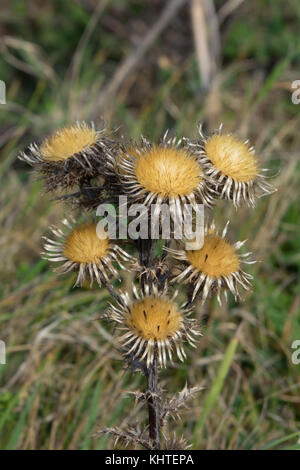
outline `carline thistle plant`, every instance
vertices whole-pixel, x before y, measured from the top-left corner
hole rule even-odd
[[[126,140],[103,126],[97,131],[93,124],[75,123],[59,130],[39,144],[32,144],[19,158],[29,164],[44,181],[46,190],[55,194],[55,200],[66,202],[79,218],[78,222],[72,214],[51,229],[52,234],[44,238],[43,257],[55,265],[58,273],[64,274],[75,272],[75,285],[81,287],[87,283],[92,286],[94,282],[107,289],[113,301],[101,316],[103,320],[112,323],[121,356],[127,368],[135,373],[140,372],[145,375],[146,384],[144,392],[131,392],[137,401],[144,402],[148,410],[148,423],[122,429],[117,427],[101,430],[124,444],[147,449],[185,449],[189,447],[185,438],[168,433],[167,421],[169,417],[176,417],[189,398],[200,391],[200,387],[187,387],[171,398],[160,388],[158,373],[160,368],[175,367],[174,360],[185,361],[191,347],[197,348],[197,342],[202,336],[193,312],[196,302],[203,304],[209,296],[216,296],[219,303],[231,293],[237,301],[242,291],[250,289],[252,276],[244,270],[244,265],[255,263],[250,253],[241,253],[240,249],[246,241],[231,242],[227,237],[228,222],[220,234],[209,214],[219,199],[232,201],[236,208],[243,204],[253,207],[257,197],[270,194],[275,190],[267,181],[266,170],[260,168],[260,163],[248,141],[243,142],[233,135],[224,133],[221,127],[210,136],[205,136],[200,125],[198,139],[170,138],[167,131],[159,143],[150,142],[143,135],[139,142]],[[146,237],[127,235],[127,239],[122,241],[110,236],[110,232],[98,224],[93,212],[99,205],[109,203],[115,207],[120,196],[126,196],[127,207],[138,204],[144,208],[142,214],[150,224],[156,223],[151,206],[155,204],[155,211],[160,229],[164,221],[159,215],[163,206],[168,208],[171,221],[170,239],[163,239],[163,248],[160,254],[156,254],[158,239],[151,238],[149,228]],[[175,240],[175,227],[184,223],[183,212],[186,204],[196,211],[199,204],[208,212],[203,228],[203,243],[194,249],[188,249],[183,240]],[[115,286],[117,280],[122,280],[127,270],[134,273],[132,288],[125,291]],[[180,306],[177,300],[179,284],[185,284],[180,293],[186,299]],[[121,223],[117,216],[116,225]]]

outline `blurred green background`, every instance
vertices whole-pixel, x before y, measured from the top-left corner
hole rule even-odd
[[[298,0],[242,0],[181,2],[177,0],[110,0],[38,1],[2,0],[0,26],[0,77],[7,85],[6,105],[0,105],[1,134],[0,139],[0,339],[7,343],[7,365],[0,365],[0,449],[111,449],[114,443],[109,439],[94,434],[103,427],[146,422],[146,412],[123,392],[145,387],[143,378],[124,371],[109,328],[97,319],[110,299],[104,289],[72,289],[73,277],[57,277],[40,257],[41,239],[51,223],[58,223],[71,208],[52,203],[28,167],[17,160],[17,154],[33,141],[39,141],[56,128],[79,119],[100,121],[103,116],[113,127],[120,126],[125,135],[138,138],[141,133],[156,140],[167,130],[191,137],[196,135],[196,125],[201,120],[210,131],[223,122],[225,130],[252,140],[263,166],[271,169],[278,192],[259,201],[255,210],[243,208],[236,211],[229,202],[220,201],[214,213],[217,224],[222,226],[227,219],[231,220],[229,234],[233,241],[248,238],[248,247],[261,262],[249,269],[254,276],[253,292],[245,297],[244,302],[218,306],[214,298],[203,308],[196,309],[204,334],[196,351],[189,350],[188,362],[161,372],[162,385],[170,395],[182,389],[187,381],[190,386],[200,384],[205,388],[189,404],[180,421],[170,423],[168,432],[183,435],[197,449],[221,449],[300,448],[299,430],[300,410],[300,367],[291,362],[292,342],[300,337],[300,311],[299,268],[300,264],[299,193],[300,176],[299,151],[300,106],[292,103],[292,82],[300,78],[300,4]]]

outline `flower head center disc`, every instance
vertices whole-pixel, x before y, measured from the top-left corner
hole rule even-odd
[[[197,187],[202,178],[202,171],[196,159],[185,151],[180,149],[156,146],[146,152],[137,159],[135,167],[135,171],[136,177],[141,186],[146,190],[162,197],[174,197],[190,195]]]
[[[40,148],[40,151],[45,161],[56,162],[63,161],[69,158],[96,143],[97,139],[97,132],[92,127],[84,126],[77,126],[73,125],[73,126],[66,127],[58,131],[44,141]]]
[[[126,324],[136,335],[141,337],[146,340],[161,340],[163,341],[173,337],[176,332],[180,330],[182,322],[182,315],[176,304],[167,299],[152,297],[150,296],[133,303],[126,317]]]
[[[258,167],[257,160],[249,149],[248,145],[229,135],[219,135],[215,134],[208,139],[205,145],[206,154],[217,169],[223,174],[240,182],[248,182],[255,178],[258,174]]]
[[[199,250],[191,250],[186,252],[189,263],[194,267],[196,271],[199,271],[206,275],[217,278],[224,276],[227,276],[239,270],[240,264],[239,258],[234,247],[221,237],[214,235],[207,235],[205,238],[203,247]]]
[[[63,253],[65,257],[74,262],[81,263],[97,263],[108,253],[110,246],[109,238],[102,239],[98,237],[96,230],[96,224],[92,223],[88,224],[82,225],[75,228],[66,239],[63,249]]]

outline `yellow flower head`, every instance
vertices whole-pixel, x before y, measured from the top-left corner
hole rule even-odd
[[[180,330],[182,321],[182,313],[175,303],[166,298],[161,298],[153,296],[149,296],[135,302],[127,314],[125,320],[127,326],[138,335],[147,340],[154,340],[163,341],[169,338],[172,338],[175,333]]]
[[[33,144],[29,145],[29,152],[21,154],[20,159],[36,168],[43,177],[45,181],[46,189],[50,191],[69,188],[75,185],[80,186],[89,185],[92,179],[109,175],[109,164],[111,156],[115,150],[115,143],[109,139],[106,128],[96,131],[93,124],[89,125],[84,122],[78,122],[77,124],[71,125],[58,130],[49,137],[45,139],[41,145]]]
[[[114,266],[114,262],[123,269],[127,269],[123,265],[121,261],[136,261],[116,244],[109,239],[106,233],[101,230],[97,230],[97,225],[93,222],[80,225],[74,226],[74,221],[70,222],[66,218],[63,222],[67,230],[67,233],[55,227],[52,228],[52,232],[56,239],[52,239],[44,237],[46,241],[44,245],[44,258],[53,262],[62,262],[57,271],[60,273],[66,273],[70,271],[77,271],[78,275],[75,285],[83,285],[86,279],[89,278],[91,286],[95,278],[100,286],[102,282],[109,282],[109,277],[113,276],[117,277],[119,274]]]
[[[193,144],[193,148],[198,155],[205,172],[210,179],[217,194],[222,198],[232,200],[236,208],[243,201],[250,206],[254,206],[255,202],[255,197],[270,194],[274,192],[274,188],[266,181],[265,177],[261,172],[267,170],[260,170],[259,161],[254,152],[254,148],[249,145],[248,141],[243,142],[231,135],[221,134],[222,125],[218,131],[208,138],[204,135],[200,126],[199,131],[201,139],[199,143]]]
[[[175,295],[172,299],[166,295],[166,291],[160,293],[155,286],[150,294],[149,288],[146,284],[146,292],[141,296],[135,288],[133,290],[134,297],[133,298],[126,293],[121,294],[118,308],[112,305],[106,314],[106,318],[115,322],[119,325],[120,329],[125,332],[119,339],[124,353],[126,357],[131,355],[141,361],[146,360],[147,368],[153,363],[156,350],[160,366],[166,367],[167,354],[172,361],[172,351],[175,349],[180,360],[183,361],[186,356],[181,343],[186,340],[194,347],[194,340],[193,336],[201,334],[195,328],[195,321],[189,318],[190,311],[182,307],[179,307],[175,301]]]
[[[82,152],[97,143],[98,137],[96,130],[92,126],[78,125],[70,125],[72,126],[65,127],[57,131],[43,142],[40,148],[40,152],[44,160],[50,162],[56,162],[63,161],[78,153]]]
[[[245,242],[236,242],[234,245],[225,239],[228,223],[224,229],[221,236],[219,236],[213,223],[210,228],[206,227],[204,241],[202,248],[198,250],[179,250],[167,249],[177,259],[184,263],[176,267],[179,272],[172,280],[172,282],[180,282],[191,283],[194,287],[192,296],[192,300],[201,294],[203,303],[210,293],[216,290],[219,303],[221,303],[220,295],[222,290],[227,298],[227,290],[233,294],[236,300],[239,296],[238,286],[240,285],[246,289],[249,289],[251,276],[242,270],[242,263],[251,264],[255,262],[247,260],[251,253],[240,254],[238,250]]]
[[[218,279],[238,271],[240,267],[240,259],[233,245],[232,245],[226,240],[218,235],[208,234],[205,238],[203,247],[199,250],[194,250],[186,251],[187,261],[194,267],[195,271],[201,272],[205,275],[214,277]]]
[[[197,210],[197,204],[203,204],[210,207],[213,203],[215,195],[203,171],[199,157],[187,144],[175,139],[167,139],[167,133],[159,144],[153,144],[143,139],[141,145],[131,146],[125,154],[117,157],[116,166],[124,192],[133,200],[149,206],[154,202],[158,207],[162,204],[169,204],[173,220],[182,218],[182,210],[183,204],[187,203]]]
[[[241,183],[246,183],[255,179],[259,173],[258,161],[254,154],[250,150],[250,145],[240,141],[231,135],[222,135],[214,134],[206,141],[205,146],[206,155],[221,173]]]
[[[203,172],[195,156],[187,154],[185,150],[172,147],[153,146],[149,151],[145,151],[141,157],[136,161],[135,172],[138,183],[147,191],[154,193],[164,198],[169,197],[187,196],[197,190],[198,185],[203,179]]]
[[[97,233],[97,228],[95,223],[88,223],[74,228],[72,232],[67,237],[63,249],[63,253],[65,257],[74,262],[81,263],[97,263],[107,255],[110,249],[110,242],[108,237],[100,238]]]

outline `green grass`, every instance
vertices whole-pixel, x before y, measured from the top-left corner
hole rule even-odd
[[[22,2],[14,0],[4,3],[0,27],[4,35],[18,39],[0,58],[1,78],[7,82],[7,106],[0,108],[1,129],[0,181],[0,339],[7,342],[7,365],[0,365],[0,449],[111,449],[113,441],[95,434],[100,428],[146,421],[146,412],[123,392],[144,388],[143,377],[124,371],[109,328],[98,320],[111,297],[100,289],[72,289],[73,277],[57,277],[40,257],[41,236],[47,233],[49,224],[58,222],[71,208],[53,204],[29,169],[15,159],[31,140],[38,140],[66,122],[102,115],[114,126],[122,125],[123,134],[138,138],[141,133],[157,140],[166,129],[192,137],[198,121],[204,121],[211,129],[223,122],[225,129],[251,139],[264,166],[270,166],[278,192],[271,197],[262,199],[255,210],[241,209],[237,213],[230,204],[220,201],[213,214],[219,226],[231,219],[229,234],[233,240],[248,238],[248,247],[261,262],[249,269],[254,277],[254,290],[243,303],[218,306],[214,299],[195,311],[205,332],[196,351],[189,350],[188,361],[161,373],[162,386],[172,395],[187,385],[203,385],[203,389],[182,414],[182,421],[169,424],[169,431],[182,435],[198,449],[299,449],[300,388],[299,367],[291,363],[292,341],[300,338],[300,314],[299,157],[299,108],[291,103],[290,83],[299,77],[300,51],[299,44],[300,10],[298,1],[252,0],[234,11],[221,30],[223,60],[221,67],[219,92],[207,97],[202,90],[197,71],[188,14],[180,16],[151,48],[141,66],[133,71],[106,109],[93,109],[103,83],[107,83],[131,48],[135,37],[143,36],[145,28],[154,23],[163,2],[156,9],[150,2],[110,0],[82,53],[82,63],[77,77],[72,76],[70,65],[79,40],[94,13],[78,0],[70,9],[65,2]],[[11,55],[26,65],[26,72],[11,63]],[[225,2],[215,1],[218,8]]]

